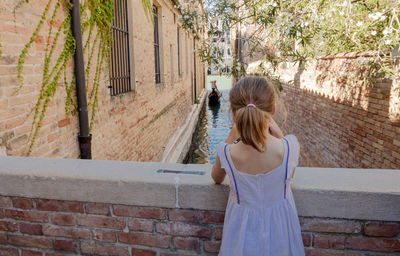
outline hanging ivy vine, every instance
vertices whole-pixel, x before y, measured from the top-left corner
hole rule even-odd
[[[72,59],[76,47],[75,40],[72,34],[71,25],[71,13],[72,5],[69,0],[49,0],[43,11],[39,22],[31,36],[29,41],[21,51],[18,61],[18,73],[17,77],[19,82],[18,90],[22,88],[24,84],[23,72],[25,60],[28,55],[29,51],[39,34],[48,19],[49,30],[46,39],[45,57],[44,57],[42,81],[39,96],[36,102],[31,130],[31,139],[28,152],[28,156],[31,153],[51,100],[55,94],[58,87],[63,84],[66,92],[65,105],[65,112],[68,118],[77,108],[76,100],[73,97],[73,92],[76,86],[74,74],[69,80],[67,74],[67,65]],[[81,14],[82,32],[83,38],[87,38],[84,42],[84,53],[87,60],[85,72],[86,80],[86,86],[88,94],[88,109],[90,117],[90,132],[94,124],[96,110],[98,105],[98,95],[101,75],[105,65],[109,63],[109,55],[112,38],[110,31],[113,19],[114,0],[85,0],[81,5]],[[60,13],[61,9],[64,18],[60,25],[57,26],[56,21]],[[23,0],[16,6],[16,10],[30,1],[28,0]],[[61,44],[62,50],[58,50]],[[96,69],[93,75],[92,69]]]
[[[46,42],[42,81],[39,96],[36,102],[31,130],[31,139],[28,152],[28,156],[32,151],[34,145],[52,98],[55,94],[58,86],[64,85],[66,94],[65,99],[65,112],[68,118],[76,111],[77,107],[76,101],[73,97],[73,93],[76,87],[76,80],[74,74],[69,80],[67,74],[67,67],[72,59],[76,47],[75,40],[72,34],[71,25],[71,13],[72,5],[69,0],[48,0],[40,18],[39,22],[31,36],[28,43],[26,43],[20,54],[18,61],[18,72],[17,77],[19,82],[18,91],[23,87],[24,83],[23,73],[25,60],[33,44],[46,24],[46,20],[49,27]],[[87,60],[85,72],[88,97],[88,110],[90,117],[89,131],[91,132],[93,128],[95,119],[95,115],[98,105],[98,97],[101,75],[106,65],[110,65],[110,49],[112,41],[111,28],[114,17],[113,13],[114,9],[114,0],[81,0],[80,3],[82,35],[85,38],[83,50]],[[142,4],[148,19],[151,18],[152,8],[152,4],[151,0],[142,0]],[[29,3],[29,0],[20,0],[18,4],[15,6],[14,13],[25,4]],[[63,19],[60,25],[56,21],[60,13],[62,13]],[[0,58],[2,53],[0,43]],[[59,46],[63,48],[59,52]],[[91,72],[94,68],[95,72]]]

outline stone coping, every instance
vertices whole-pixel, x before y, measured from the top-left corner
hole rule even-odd
[[[200,96],[200,104],[194,104],[190,113],[184,124],[180,127],[177,130],[174,134],[170,139],[164,151],[160,162],[175,163],[182,163],[190,149],[192,138],[198,122],[199,115],[207,97],[207,92],[204,88]]]
[[[0,157],[0,195],[50,199],[160,207],[224,211],[229,191],[229,187],[226,181],[221,185],[215,185],[210,177],[211,165],[188,165],[169,163],[130,162],[94,160],[59,159],[13,157]],[[389,221],[400,221],[400,170],[343,169],[331,168],[314,168],[298,167],[296,171],[293,186],[293,191],[298,211],[300,216]],[[166,173],[158,173],[159,168],[169,171],[203,172],[205,175]]]

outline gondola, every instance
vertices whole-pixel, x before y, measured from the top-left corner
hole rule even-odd
[[[220,104],[220,101],[221,93],[215,90],[213,90],[209,93],[208,97],[209,101],[208,102],[209,105],[216,105]]]

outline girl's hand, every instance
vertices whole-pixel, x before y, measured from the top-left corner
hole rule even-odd
[[[273,118],[271,118],[269,124],[269,130],[272,136],[276,137],[276,138],[280,139],[284,137],[282,130],[280,129],[278,125]]]
[[[233,125],[233,126],[228,136],[228,137],[225,142],[228,144],[231,144],[237,140],[240,136],[240,135],[235,125]]]

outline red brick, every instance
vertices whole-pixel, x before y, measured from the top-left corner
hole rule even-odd
[[[301,229],[303,231],[313,232],[336,233],[360,233],[361,229],[361,225],[360,223],[355,221],[339,220],[312,219],[306,218],[302,218],[300,219]]]
[[[24,123],[26,119],[23,117],[16,117],[18,118],[14,118],[10,120],[7,120],[5,127],[6,130],[10,130],[16,127],[20,126]]]
[[[166,236],[141,233],[128,233],[122,232],[117,235],[119,236],[118,237],[119,241],[123,243],[139,245],[143,245],[151,247],[165,248],[169,248],[170,244],[170,238]]]
[[[159,208],[143,207],[130,206],[120,205],[116,205],[114,206],[113,207],[114,215],[120,216],[135,217],[139,218],[158,219],[165,219],[166,217],[166,210],[164,209]]]
[[[347,241],[346,246],[347,249],[362,250],[368,251],[387,252],[400,252],[400,242],[398,239],[376,238],[349,237]]]
[[[215,227],[214,235],[216,240],[220,240],[222,239],[223,231],[223,227]]]
[[[219,252],[220,247],[221,243],[221,241],[204,241],[204,250],[208,252],[212,252],[215,253]]]
[[[314,234],[313,245],[313,247],[317,248],[336,249],[344,249],[345,245],[345,237],[343,236],[323,235],[321,234]]]
[[[75,242],[71,240],[55,240],[54,243],[54,249],[57,250],[64,251],[75,252],[76,248]]]
[[[24,236],[20,235],[16,235],[8,234],[8,243],[14,245],[19,246],[23,246],[37,248],[50,249],[52,246],[51,239],[43,237]]]
[[[28,209],[32,209],[34,207],[33,200],[28,198],[13,198],[12,200],[14,208]]]
[[[312,235],[309,233],[302,233],[302,240],[305,247],[307,247],[311,246],[312,239]]]
[[[49,224],[45,224],[43,227],[43,231],[44,235],[48,236],[63,237],[70,238],[85,239],[89,239],[90,237],[90,231],[87,229],[68,227],[62,227]]]
[[[144,219],[129,219],[128,226],[129,226],[129,230],[138,231],[148,232],[152,232],[153,230],[153,222],[152,220]]]
[[[20,232],[32,235],[43,235],[42,224],[36,224],[24,223],[20,223]]]
[[[58,121],[58,127],[64,127],[70,124],[70,118],[68,118]]]
[[[6,209],[5,212],[5,216],[8,218],[19,220],[27,221],[32,222],[39,222],[41,223],[48,222],[49,217],[47,212],[30,211],[16,210]]]
[[[39,199],[38,201],[37,199],[37,209],[47,211],[69,212],[73,212],[82,213],[84,212],[83,204],[79,202],[60,201]]]
[[[101,216],[77,216],[77,224],[81,226],[99,227],[106,228],[122,230],[125,226],[125,220],[120,218],[109,217]]]
[[[168,214],[169,220],[175,221],[194,222],[195,220],[195,213],[197,212],[190,210],[184,210],[176,209],[172,209],[168,211]]]
[[[17,248],[0,247],[0,256],[19,256],[19,253]]]
[[[109,256],[107,255],[114,256],[128,256],[129,254],[128,248],[126,247],[119,246],[115,245],[107,245],[99,244],[91,242],[92,243],[85,242],[81,242],[81,253],[85,254],[96,255],[102,255]]]
[[[202,237],[209,238],[212,236],[212,232],[210,228],[202,226],[189,224],[181,223],[157,223],[156,225],[156,229],[158,233],[166,234],[170,235],[179,236],[187,236]]]
[[[306,256],[364,256],[364,254],[360,253],[351,252],[334,250],[322,249],[317,249],[305,248]],[[368,256],[370,256],[369,254]]]
[[[6,233],[4,233],[0,232],[0,244],[6,244],[7,242],[7,238]]]
[[[51,133],[53,134],[49,134],[47,137],[47,142],[50,143],[54,141],[59,137],[58,133]]]
[[[24,250],[22,250],[22,251],[22,256],[41,256],[44,254],[40,251]]]
[[[370,222],[366,222],[364,226],[364,234],[368,236],[387,237],[393,237],[398,235],[400,231],[400,224],[396,223],[388,223]]]
[[[107,242],[116,242],[116,232],[111,231],[107,231],[99,229],[95,229],[94,231],[93,229],[93,239],[95,240]]]
[[[196,253],[192,253],[188,252],[189,253],[183,252],[174,253],[170,252],[166,252],[168,253],[161,253],[161,256],[195,256],[200,255]]]
[[[143,249],[132,248],[132,256],[156,256],[157,254],[157,252],[155,251]]]
[[[109,216],[110,214],[110,207],[108,204],[98,203],[87,203],[86,206],[86,213],[91,214],[104,215]]]
[[[14,232],[18,230],[18,223],[10,221],[1,221],[0,219],[0,231],[3,231]]]
[[[203,211],[200,211],[198,215],[198,219],[200,223],[215,224],[223,224],[224,222],[224,213],[222,212]]]
[[[44,255],[49,256],[66,256],[67,254],[62,253],[58,253],[50,252],[52,253],[47,253]]]
[[[12,207],[11,199],[8,197],[0,196],[0,207]]]
[[[200,244],[198,239],[192,238],[175,237],[173,240],[174,247],[177,249],[188,250],[199,250],[200,248]]]
[[[52,218],[52,223],[55,224],[65,226],[71,226],[75,225],[74,216],[75,215],[69,214],[58,214],[56,213],[52,215],[51,220]]]
[[[58,28],[59,27],[63,24],[62,23],[60,20],[54,20],[48,19],[47,22],[48,25],[51,26]]]

